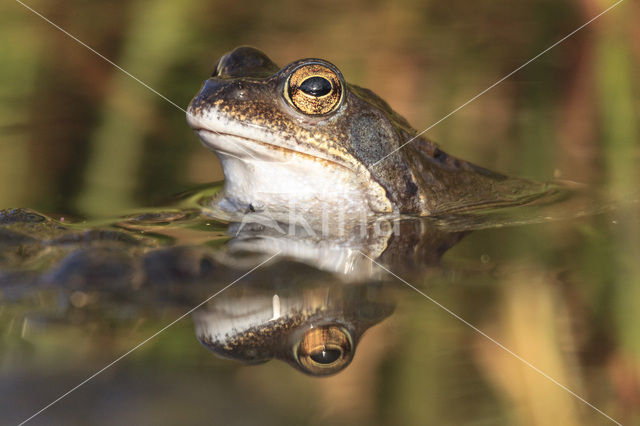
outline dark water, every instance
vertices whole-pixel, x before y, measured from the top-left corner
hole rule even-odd
[[[205,201],[220,188],[209,183],[223,178],[214,156],[199,145],[179,110],[56,30],[16,2],[0,5],[0,31],[7,41],[0,48],[0,391],[0,424],[18,424],[93,375],[100,373],[31,420],[29,424],[463,424],[486,425],[615,424],[583,400],[625,425],[640,423],[640,238],[637,197],[638,131],[638,54],[635,5],[627,2],[428,132],[448,152],[504,173],[541,180],[560,178],[595,185],[598,189],[547,204],[428,219],[402,218],[379,228],[390,232],[316,237],[297,229],[283,233],[265,226],[232,224],[209,216]],[[329,3],[308,16],[309,6],[299,2],[174,2],[155,0],[106,5],[100,2],[29,4],[182,107],[186,105],[221,54],[240,44],[256,44],[281,64],[303,57],[322,56],[338,65],[348,80],[374,90],[417,127],[424,129],[609,5],[584,1],[471,4],[464,2]]]

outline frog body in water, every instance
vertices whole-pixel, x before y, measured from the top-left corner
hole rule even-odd
[[[187,120],[206,146],[218,153],[225,176],[225,187],[220,204],[224,209],[243,212],[257,210],[282,210],[293,205],[325,211],[338,210],[368,214],[391,213],[434,215],[489,206],[520,204],[539,197],[549,190],[549,185],[505,176],[448,155],[413,128],[383,100],[371,91],[346,82],[337,67],[322,59],[302,59],[280,68],[258,49],[241,46],[219,59],[212,77],[205,81],[200,91],[191,102],[187,111]]]

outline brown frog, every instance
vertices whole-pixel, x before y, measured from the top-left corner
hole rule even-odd
[[[337,67],[323,59],[302,59],[280,68],[258,49],[240,46],[220,59],[212,76],[207,80],[188,107],[187,120],[207,147],[215,151],[220,158],[225,176],[225,188],[217,204],[225,210],[243,212],[257,210],[285,210],[292,205],[303,206],[306,210],[345,211],[362,214],[397,213],[427,216],[493,206],[521,204],[540,197],[550,190],[550,185],[505,176],[451,156],[417,132],[383,100],[371,91],[346,82]]]

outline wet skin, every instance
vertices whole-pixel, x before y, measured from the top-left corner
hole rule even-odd
[[[548,185],[501,175],[446,154],[432,142],[421,136],[400,149],[403,144],[416,136],[417,132],[383,100],[371,91],[346,82],[337,67],[322,59],[302,59],[280,68],[258,49],[241,46],[219,59],[212,77],[205,81],[200,91],[188,106],[187,119],[207,147],[215,151],[220,158],[225,176],[225,190],[219,205],[226,210],[245,211],[282,209],[295,204],[306,209],[343,210],[368,214],[397,213],[432,215],[490,206],[519,204],[538,197],[548,189]]]

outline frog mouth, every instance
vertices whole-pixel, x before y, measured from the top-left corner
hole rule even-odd
[[[244,161],[258,161],[276,163],[285,163],[291,160],[291,156],[295,156],[298,159],[321,162],[331,166],[344,168],[350,170],[347,166],[331,159],[285,147],[258,139],[225,131],[219,131],[213,130],[200,126],[194,126],[193,129],[207,147],[215,151],[224,155],[229,155]]]
[[[217,111],[213,108],[203,109],[190,106],[187,111],[187,122],[198,135],[204,145],[218,155],[225,175],[225,190],[241,203],[250,202],[260,194],[289,194],[287,200],[296,200],[301,199],[308,204],[323,199],[331,199],[337,197],[346,202],[359,204],[353,197],[369,204],[374,211],[387,212],[391,211],[390,205],[384,194],[385,189],[375,181],[369,178],[370,174],[366,167],[328,152],[319,151],[313,145],[313,141],[306,141],[284,135],[253,123],[227,117],[224,112]],[[277,195],[274,204],[282,204],[284,195]]]

